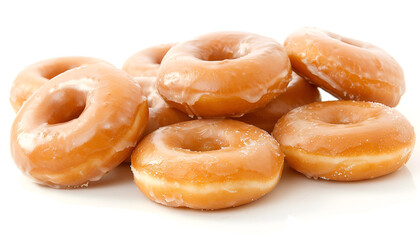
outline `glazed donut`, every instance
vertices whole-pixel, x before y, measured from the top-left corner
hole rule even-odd
[[[256,126],[267,131],[271,133],[277,121],[285,114],[291,110],[297,107],[314,102],[321,101],[321,96],[319,91],[317,87],[311,84],[306,81],[300,76],[293,72],[292,75],[292,80],[289,84],[285,92],[281,94],[275,99],[266,106],[255,111],[238,118],[233,118],[236,120],[242,121]]]
[[[163,44],[148,48],[140,51],[136,53],[127,59],[122,68],[125,71],[134,77],[156,77],[160,66],[161,61],[170,48],[171,48],[176,44],[172,43],[173,44]]]
[[[169,106],[159,94],[156,88],[156,77],[137,77],[133,79],[140,84],[143,94],[147,99],[149,110],[149,118],[146,129],[143,135],[146,135],[161,127],[180,122],[190,120],[192,119],[186,114],[174,108]]]
[[[190,115],[194,115],[198,117],[221,117],[241,115],[266,105],[286,89],[291,77],[291,65],[286,53],[281,45],[273,39],[249,33],[235,32],[218,32],[199,37],[193,40],[178,44],[170,49],[163,59],[158,73],[157,88],[159,92],[170,105]]]
[[[285,41],[284,45],[289,57],[294,71],[306,79],[340,99],[349,100],[358,100],[379,102],[392,107],[396,106],[405,91],[405,84],[403,71],[395,59],[383,50],[369,43],[364,42],[340,36],[336,34],[314,28],[303,28],[289,35]]]
[[[280,119],[276,125],[272,134],[280,144],[287,163],[293,168],[309,177],[340,181],[355,181],[373,178],[385,175],[395,171],[408,161],[415,144],[415,136],[413,128],[405,117],[396,110],[379,103],[352,101],[341,101],[317,102],[294,109]]]
[[[254,126],[241,122],[227,119],[220,120],[195,120],[183,122],[160,128],[143,139],[132,154],[132,169],[136,185],[150,199],[161,204],[173,207],[187,207],[197,209],[217,209],[238,206],[256,200],[272,190],[276,185],[280,178],[283,166],[283,155],[277,142],[266,132]]]
[[[90,181],[97,181],[106,173],[126,159],[134,148],[146,126],[148,115],[148,111],[146,98],[142,96],[140,86],[125,72],[105,63],[98,63],[70,70],[63,73],[44,84],[27,100],[18,113],[11,129],[11,154],[17,166],[25,174],[41,184],[59,188],[74,187],[85,185]]]
[[[102,62],[105,63],[105,61],[99,59],[87,57],[61,57],[41,61],[33,64],[27,67],[18,74],[12,85],[10,96],[10,101],[13,108],[16,113],[19,110],[25,101],[39,88],[46,83],[52,78],[70,69],[90,64]]]

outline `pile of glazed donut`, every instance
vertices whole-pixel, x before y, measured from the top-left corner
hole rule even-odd
[[[11,130],[11,153],[16,164],[23,173],[41,184],[61,188],[87,186],[89,181],[96,181],[131,156],[131,167],[136,185],[149,199],[167,206],[201,209],[217,209],[238,206],[256,200],[272,190],[281,178],[283,158],[290,167],[310,178],[340,181],[354,181],[374,178],[394,172],[409,159],[415,143],[414,131],[408,120],[394,108],[398,103],[405,90],[403,71],[397,62],[385,51],[373,45],[314,28],[303,28],[288,36],[283,46],[275,40],[255,34],[239,32],[221,32],[208,34],[182,43],[155,46],[139,52],[129,58],[121,70],[102,60],[83,57],[66,57],[42,61],[29,66],[20,73],[13,83],[10,100],[17,115]],[[322,102],[317,86],[341,100]]]

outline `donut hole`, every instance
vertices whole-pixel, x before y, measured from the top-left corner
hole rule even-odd
[[[208,57],[206,60],[209,61],[217,61],[230,60],[238,58],[234,56],[233,52],[223,51],[213,51]]]
[[[359,119],[355,119],[352,117],[346,116],[348,117],[341,117],[343,118],[337,117],[336,117],[328,119],[328,121],[324,121],[330,124],[338,125],[338,124],[342,125],[349,124],[355,124],[361,122],[361,120]]]
[[[163,55],[156,56],[155,60],[155,64],[156,64],[160,65],[165,55],[166,54],[161,54]]]
[[[43,77],[49,80],[50,80],[55,77],[62,73],[63,73],[75,67],[71,66],[56,66],[54,67],[48,67],[42,74]]]
[[[206,49],[201,59],[207,61],[217,61],[232,60],[237,59],[247,54],[244,46],[238,46],[234,45],[232,46],[220,44],[209,47],[209,48]]]
[[[335,111],[328,113],[323,114],[318,118],[322,121],[329,124],[337,125],[341,125],[356,124],[361,122],[365,120],[365,115],[362,113],[353,110],[347,109],[336,109]]]
[[[344,37],[343,37],[339,40],[342,42],[349,45],[361,48],[365,47],[365,44],[359,41],[352,39]]]
[[[366,45],[367,44],[360,41],[353,39],[341,36],[337,34],[332,33],[328,33],[328,36],[339,41],[348,45],[354,46],[355,47],[364,48]]]
[[[220,150],[221,149],[228,146],[223,140],[216,138],[206,137],[208,138],[198,138],[190,137],[192,138],[184,139],[181,143],[179,147],[180,148],[185,150],[197,152],[210,151]]]
[[[49,95],[47,100],[45,102],[45,106],[43,107],[46,111],[46,115],[47,117],[46,122],[49,124],[56,124],[65,123],[75,119],[79,118],[82,113],[86,107],[86,93],[79,90],[69,88],[67,89],[61,89],[60,91],[56,91]]]

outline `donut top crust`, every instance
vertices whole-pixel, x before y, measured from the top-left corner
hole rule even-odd
[[[326,31],[320,29],[307,27],[298,30],[289,35],[285,41],[284,45],[294,69],[297,73],[340,99],[370,101],[379,102],[392,107],[396,106],[405,91],[405,86],[404,75],[401,67],[393,57],[383,50],[369,43],[345,37]]]
[[[239,32],[218,32],[201,36],[193,40],[178,44],[169,50],[162,61],[162,66],[158,74],[158,90],[166,99],[181,104],[194,105],[201,97],[231,98],[236,97],[251,103],[255,103],[268,93],[277,93],[277,95],[284,90],[291,78],[291,65],[286,53],[281,44],[272,39],[255,34]],[[278,79],[289,79],[280,84]],[[162,94],[170,91],[178,94]]]
[[[309,104],[292,110],[278,121],[272,134],[280,143],[282,147],[298,148],[304,151],[316,154],[338,156],[352,156],[373,154],[379,152],[384,153],[410,147],[414,144],[415,140],[414,129],[405,117],[396,110],[379,103],[351,101],[332,101],[328,102],[321,102]]]
[[[277,174],[283,163],[283,155],[277,142],[266,132],[254,126],[233,120],[193,120],[160,128],[146,137],[132,155],[132,167],[138,171],[144,171],[153,176],[171,181],[182,182],[207,183],[234,180],[252,180],[271,179]]]
[[[171,48],[176,44],[174,42],[169,44],[162,44],[145,49],[142,50],[136,53],[127,59],[122,68],[125,71],[134,77],[156,77],[162,60],[163,58],[169,50]]]
[[[56,76],[68,70],[82,66],[90,64],[99,63],[107,63],[103,60],[89,57],[72,56],[74,57],[62,57],[44,60],[30,65],[20,72],[14,81],[11,89],[10,96],[10,101],[16,113],[26,100],[39,88],[51,79]]]
[[[73,69],[57,76],[43,86],[22,106],[22,110],[18,112],[11,133],[11,149],[13,158],[18,160],[17,165],[25,172],[41,170],[44,166],[53,172],[65,171],[73,166],[83,163],[86,159],[112,149],[116,152],[123,151],[127,148],[134,147],[138,139],[124,139],[125,134],[129,131],[130,127],[136,119],[140,108],[145,107],[146,99],[142,94],[139,85],[126,73],[108,64],[99,63]]]

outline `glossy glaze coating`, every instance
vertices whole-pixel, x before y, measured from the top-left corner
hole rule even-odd
[[[402,166],[409,158],[414,147],[415,141],[414,129],[405,117],[396,110],[379,103],[352,101],[331,101],[310,104],[294,109],[280,119],[276,125],[272,134],[277,140],[286,156],[286,162],[294,169],[310,177],[341,181],[354,181],[378,177],[393,172]]]
[[[159,92],[169,104],[191,115],[202,117],[221,117],[242,115],[265,105],[285,90],[291,78],[291,65],[286,53],[281,45],[273,39],[250,33],[234,32],[218,32],[205,35],[189,41],[178,44],[170,49],[162,61],[158,76],[157,88]]]
[[[283,166],[283,155],[277,142],[266,132],[254,126],[242,122],[231,120],[192,120],[160,128],[142,140],[132,155],[132,168],[137,186],[149,198],[164,205],[175,207],[186,207],[198,209],[217,209],[238,206],[256,200],[273,189],[279,180]]]
[[[271,133],[275,125],[280,118],[285,114],[291,110],[297,107],[314,102],[321,101],[321,96],[319,91],[317,87],[309,83],[297,74],[293,72],[292,76],[292,80],[287,87],[286,91],[282,93],[276,98],[267,105],[255,111],[238,118],[233,118],[236,120],[242,121],[256,126],[265,130]]]
[[[405,86],[404,75],[402,69],[395,59],[383,50],[369,43],[364,42],[340,36],[336,34],[315,28],[302,28],[288,36],[284,44],[286,50],[288,54],[293,67],[293,70],[314,84],[322,88],[338,98],[346,100],[358,100],[379,102],[392,107],[396,106],[405,91]]]
[[[164,100],[159,94],[156,88],[156,77],[135,77],[134,80],[140,84],[143,94],[147,98],[149,110],[149,119],[144,135],[146,135],[161,127],[180,122],[190,120],[192,119],[186,114],[168,105]]]
[[[163,58],[169,50],[169,49],[175,45],[174,43],[170,44],[163,44],[151,47],[140,51],[129,57],[124,64],[122,68],[124,71],[128,72],[131,76],[136,77],[156,77],[159,69],[160,68],[160,64]]]
[[[77,187],[92,181],[98,180],[106,173],[115,167],[128,157],[146,127],[148,116],[148,111],[146,99],[142,94],[139,85],[126,73],[108,64],[98,63],[70,70],[52,79],[39,88],[26,102],[18,113],[11,129],[11,154],[18,168],[25,174],[40,183],[54,187]]]
[[[16,113],[19,110],[25,101],[38,89],[52,78],[70,69],[94,63],[105,62],[105,61],[99,59],[87,57],[61,57],[41,61],[30,65],[20,72],[14,81],[11,89],[10,96],[10,101],[13,108]]]

